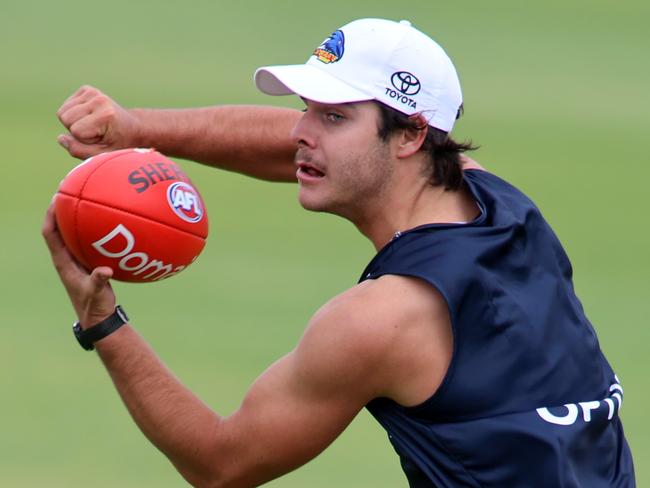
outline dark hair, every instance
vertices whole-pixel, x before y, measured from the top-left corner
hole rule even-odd
[[[428,130],[420,150],[428,153],[430,162],[430,181],[433,186],[443,185],[446,190],[458,190],[462,182],[462,172],[460,155],[465,152],[479,148],[472,145],[471,141],[460,143],[455,141],[444,131],[428,125],[421,125],[421,119],[410,117],[380,102],[376,102],[380,109],[380,122],[378,130],[379,137],[385,141],[396,131],[405,129],[416,130]],[[457,118],[462,114],[463,108],[461,104]]]

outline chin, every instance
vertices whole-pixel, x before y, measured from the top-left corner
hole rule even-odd
[[[317,212],[327,212],[327,206],[322,204],[324,203],[316,199],[304,197],[301,193],[298,198],[300,204],[305,210]]]
[[[298,199],[301,206],[305,209],[310,211],[319,212],[336,213],[333,209],[332,202],[329,202],[323,195],[319,195],[312,191],[301,188],[298,195]]]
[[[336,202],[330,201],[325,201],[324,199],[306,198],[299,194],[299,202],[304,209],[309,211],[332,214],[350,221],[354,222],[352,210],[350,207],[342,204],[336,204]]]

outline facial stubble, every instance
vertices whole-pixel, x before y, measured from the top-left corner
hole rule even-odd
[[[379,138],[364,154],[351,154],[340,162],[327,164],[327,178],[329,178],[330,191],[326,198],[316,202],[301,202],[304,208],[312,211],[332,213],[355,222],[367,218],[372,215],[375,210],[384,204],[394,173],[394,164],[390,156],[389,144]]]

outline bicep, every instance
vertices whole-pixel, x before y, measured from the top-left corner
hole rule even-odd
[[[224,421],[221,427],[220,437],[226,441],[229,448],[221,451],[226,453],[226,478],[232,480],[232,486],[255,486],[292,470],[312,459],[328,446],[348,425],[367,401],[364,395],[350,391],[350,381],[340,381],[326,370],[326,365],[307,358],[299,346],[296,350],[274,363],[252,386],[239,409]]]
[[[432,293],[430,286],[399,277],[386,277],[356,287],[334,299],[315,315],[296,349],[272,365],[252,386],[238,411],[221,422],[216,454],[227,457],[220,459],[226,486],[254,486],[281,475],[307,462],[327,447],[346,427],[363,407],[373,398],[384,396],[399,402],[410,403],[430,394],[447,365],[447,356],[441,352],[449,343],[435,325],[441,321],[440,330],[447,331],[448,323],[439,320],[438,308],[444,308],[444,301]]]

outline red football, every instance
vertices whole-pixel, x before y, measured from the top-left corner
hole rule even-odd
[[[55,209],[58,228],[68,249],[88,271],[98,266],[110,266],[115,280],[133,282],[150,282],[170,277],[182,271],[196,259],[204,247],[208,233],[208,221],[204,203],[198,191],[176,163],[152,149],[124,149],[91,157],[72,170],[61,183],[55,198]]]

